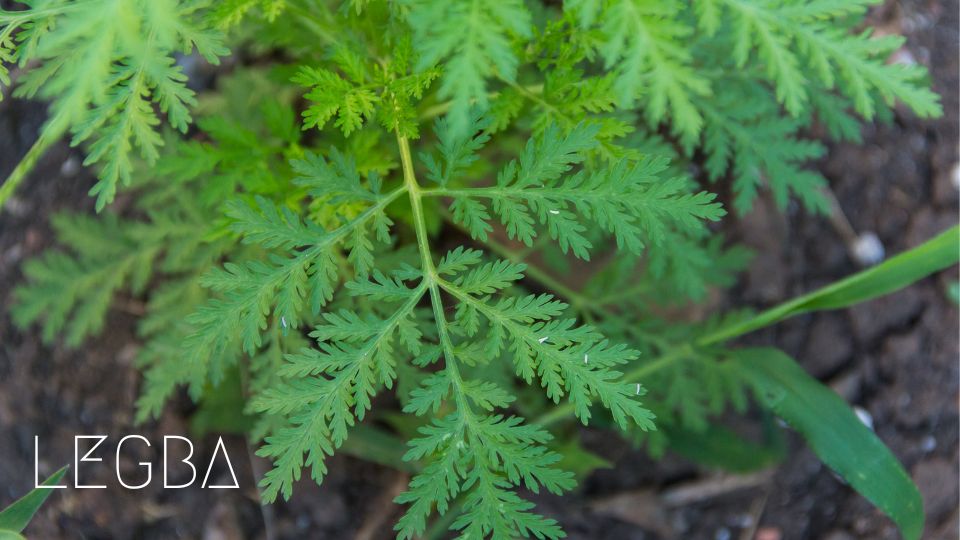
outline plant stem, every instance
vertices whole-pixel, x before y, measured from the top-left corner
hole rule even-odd
[[[459,410],[463,412],[464,418],[469,419],[472,413],[463,388],[463,380],[455,360],[453,343],[447,331],[443,305],[438,284],[437,276],[430,251],[422,202],[421,190],[415,176],[408,138],[397,133],[397,138],[400,151],[405,187],[409,195],[423,274],[423,279],[426,280],[431,299],[431,303],[445,360],[445,366],[449,374]]]
[[[59,139],[60,133],[50,134],[47,129],[43,129],[38,138],[32,146],[0,187],[0,212],[19,185],[28,175],[35,165],[38,160],[55,141]]]

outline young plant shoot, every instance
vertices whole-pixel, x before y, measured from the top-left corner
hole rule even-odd
[[[568,457],[589,455],[568,425],[578,422],[624,437],[658,457],[668,448],[709,447],[725,410],[746,411],[750,400],[788,422],[826,463],[895,521],[906,538],[918,539],[924,524],[919,493],[892,454],[841,400],[779,350],[734,347],[731,339],[801,312],[844,307],[897,289],[956,262],[957,230],[846,280],[758,314],[740,311],[694,320],[678,318],[678,309],[734,284],[752,255],[717,232],[720,222],[749,212],[760,196],[827,215],[826,179],[808,162],[824,155],[827,144],[810,134],[857,142],[861,123],[885,120],[896,114],[938,117],[942,109],[922,66],[888,62],[904,38],[874,33],[863,21],[876,0],[565,0],[561,2],[507,0],[34,0],[0,11],[0,79],[5,94],[48,101],[48,120],[23,162],[0,187],[0,203],[8,201],[46,150],[63,138],[82,149],[96,178],[94,211],[57,214],[52,224],[61,245],[26,263],[11,314],[22,328],[39,323],[45,339],[76,347],[105,330],[106,316],[117,299],[142,299],[137,363],[143,373],[137,419],[148,422],[183,388],[203,411],[226,405],[271,467],[258,481],[264,504],[295,496],[303,476],[322,484],[332,455],[343,451],[412,472],[394,528],[397,539],[418,539],[438,523],[459,538],[563,538],[564,522],[540,513],[529,494],[570,492],[590,468]],[[737,470],[766,466],[778,453],[740,440],[739,466],[704,451],[684,455]],[[405,443],[399,454],[372,439]]]

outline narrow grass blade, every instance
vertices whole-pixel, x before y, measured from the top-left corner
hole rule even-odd
[[[957,263],[960,258],[960,227],[954,226],[936,237],[915,248],[896,256],[877,266],[858,273],[818,290],[786,302],[746,320],[721,328],[697,341],[701,345],[719,343],[799,314],[813,311],[836,309],[849,306],[893,292],[938,271]]]
[[[24,496],[0,512],[0,531],[10,531],[18,533],[23,531],[29,523],[33,516],[54,490],[50,489],[35,488]],[[41,485],[48,486],[57,484],[66,472],[67,467],[63,467],[44,481]]]
[[[906,540],[917,540],[922,533],[924,523],[923,504],[920,493],[897,459],[872,431],[865,426],[841,397],[806,373],[794,360],[779,350],[770,348],[752,348],[735,351],[732,359],[754,390],[761,403],[768,407],[801,434],[818,457],[861,494],[896,522]]]

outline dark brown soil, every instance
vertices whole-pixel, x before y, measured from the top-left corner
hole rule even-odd
[[[160,469],[149,487],[136,493],[117,488],[112,454],[121,436],[137,432],[159,442],[164,434],[187,434],[190,408],[186,399],[172,405],[160,421],[135,427],[131,417],[140,379],[131,362],[137,347],[134,315],[112,311],[105,332],[78,350],[42,345],[37,330],[20,331],[13,327],[6,309],[0,309],[0,508],[33,485],[34,435],[40,438],[40,472],[48,472],[73,459],[73,434],[108,434],[103,463],[85,468],[81,482],[108,484],[109,490],[65,490],[55,493],[28,530],[29,538],[109,539],[198,538],[210,539],[271,538],[386,538],[398,510],[389,500],[406,478],[400,473],[342,456],[331,458],[329,476],[322,487],[303,481],[293,502],[264,509],[256,502],[252,463],[242,437],[224,437],[243,490],[161,490]],[[958,539],[958,376],[958,309],[944,294],[948,284],[958,280],[955,268],[898,293],[848,310],[800,317],[750,337],[748,342],[777,345],[872,416],[876,432],[902,461],[924,494],[929,539]],[[560,519],[571,538],[588,539],[866,539],[898,538],[892,523],[829,472],[795,437],[787,460],[771,472],[739,480],[739,489],[729,479],[697,468],[673,455],[656,463],[604,432],[584,431],[589,446],[616,462],[616,469],[596,471],[577,492],[564,498],[540,498],[543,510]],[[865,128],[863,145],[838,144],[820,164],[855,231],[875,231],[890,254],[912,247],[957,222],[958,189],[950,182],[958,162],[958,2],[913,1],[887,6],[873,16],[880,25],[908,35],[907,51],[931,68],[936,89],[944,98],[945,118],[923,122],[900,110],[892,124]],[[768,306],[857,271],[841,237],[828,221],[791,208],[784,216],[765,201],[751,215],[727,223],[728,232],[760,253],[751,268],[725,302],[730,305]],[[79,165],[83,156],[61,144],[48,153],[0,218],[0,308],[8,303],[13,286],[21,280],[21,263],[52,244],[48,216],[60,210],[91,210],[92,200],[84,194],[93,181]],[[42,106],[6,99],[0,103],[0,176],[5,176],[34,139],[44,114]],[[122,456],[120,470],[134,478],[138,459],[160,460],[156,443],[150,456]],[[217,437],[206,436],[195,451],[198,456],[211,456]],[[230,480],[222,463],[212,473],[218,484]]]

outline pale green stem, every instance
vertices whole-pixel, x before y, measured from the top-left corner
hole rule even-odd
[[[61,133],[50,134],[45,128],[33,145],[0,187],[0,212],[18,187],[29,174],[36,164],[39,159],[54,142],[59,139]]]
[[[422,202],[421,190],[415,176],[410,148],[408,139],[398,133],[397,135],[405,187],[409,196],[424,279],[430,292],[431,303],[438,330],[439,337],[444,354],[446,368],[450,376],[458,407],[466,419],[471,418],[471,411],[463,390],[463,382],[453,354],[454,348],[447,330],[443,305],[437,281],[437,274],[432,260]]]

